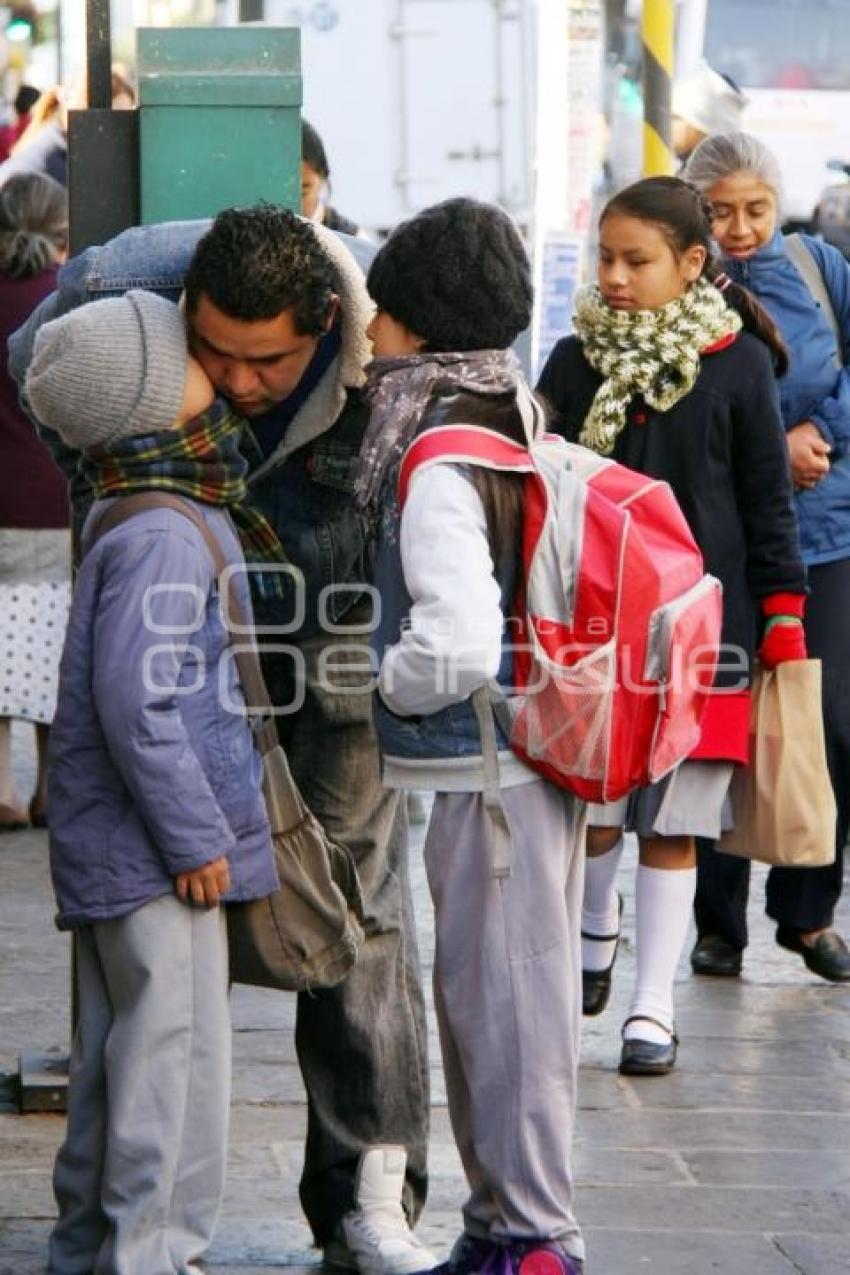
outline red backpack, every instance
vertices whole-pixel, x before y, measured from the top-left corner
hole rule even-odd
[[[700,739],[700,722],[716,671],[722,612],[722,585],[704,572],[702,557],[670,487],[554,435],[541,435],[527,448],[493,431],[449,424],[429,430],[413,441],[405,456],[398,486],[402,508],[415,470],[445,461],[525,474],[522,569],[515,611],[519,630],[514,639],[515,697],[494,697],[494,708],[516,754],[548,779],[588,801],[609,802],[664,776],[689,755]]]

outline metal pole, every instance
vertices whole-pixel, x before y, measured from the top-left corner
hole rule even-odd
[[[707,14],[708,0],[682,0],[679,14],[677,34],[675,67],[677,79],[685,79],[696,72],[703,53]]]
[[[109,0],[86,0],[86,28],[88,95],[88,107],[109,109],[111,105],[111,51],[110,6]]]
[[[64,73],[63,46],[63,23],[62,0],[58,0],[55,13],[56,29],[56,72],[55,81],[57,85],[63,83]]]
[[[644,176],[672,174],[675,170],[675,160],[671,145],[671,85],[674,55],[675,0],[644,0],[642,19],[644,113]]]

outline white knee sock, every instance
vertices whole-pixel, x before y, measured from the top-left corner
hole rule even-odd
[[[585,880],[581,926],[582,932],[582,965],[584,970],[595,971],[607,969],[614,957],[616,938],[600,941],[585,935],[600,936],[617,935],[619,928],[619,904],[615,883],[623,848],[622,834],[610,851],[594,857],[588,856],[585,865]]]
[[[646,1014],[673,1028],[673,979],[689,927],[696,882],[696,868],[677,870],[659,869],[642,865],[638,866],[636,892],[636,954],[637,974],[635,991],[628,1016]],[[631,1023],[624,1031],[624,1039],[637,1038],[666,1044],[670,1036],[650,1022]]]

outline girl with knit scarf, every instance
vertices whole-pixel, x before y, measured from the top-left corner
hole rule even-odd
[[[696,880],[695,836],[717,837],[730,823],[728,790],[734,764],[746,763],[750,668],[759,627],[762,634],[759,656],[765,667],[806,655],[802,624],[806,575],[800,556],[787,452],[774,376],[788,365],[786,351],[771,320],[750,295],[720,274],[711,257],[711,209],[694,189],[676,178],[650,178],[624,190],[607,204],[600,219],[598,283],[577,296],[573,335],[556,344],[537,386],[554,411],[553,428],[593,449],[672,486],[710,571],[724,584],[724,612],[721,657],[698,748],[672,775],[618,803],[591,807],[582,927],[584,1014],[599,1014],[608,1002],[623,905],[615,887],[625,828],[637,833],[641,849],[636,886],[636,985],[624,1026],[620,1070],[626,1074],[662,1075],[674,1067],[678,1043],[673,1018],[673,978],[687,933]]]

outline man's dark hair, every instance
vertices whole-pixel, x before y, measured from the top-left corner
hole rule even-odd
[[[301,335],[319,335],[323,332],[337,283],[333,265],[322,249],[313,228],[290,211],[265,203],[248,208],[226,210],[217,215],[210,230],[199,241],[185,279],[186,307],[190,317],[196,311],[202,294],[229,318],[249,322],[273,319],[285,311],[291,311],[296,329]]]

